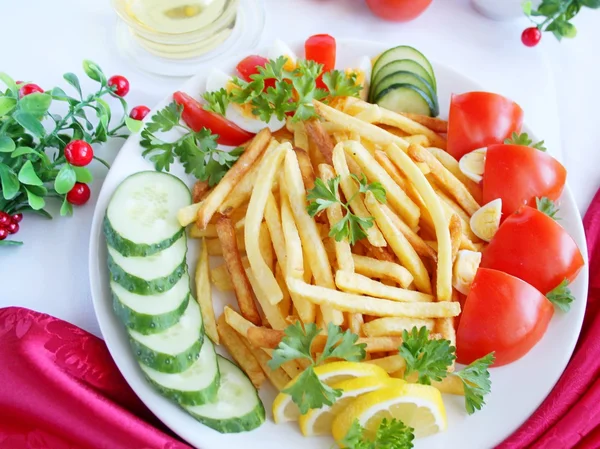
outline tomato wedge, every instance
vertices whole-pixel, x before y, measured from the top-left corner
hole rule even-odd
[[[457,356],[459,363],[467,364],[494,351],[495,355],[494,367],[508,364],[524,356],[542,338],[553,315],[554,305],[535,288],[523,281],[508,274],[495,270],[479,268],[466,300],[457,331]]]
[[[567,171],[557,160],[548,154],[534,148],[518,145],[492,145],[487,148],[483,178],[483,204],[498,198],[502,198],[502,211],[505,216],[511,214],[524,205],[529,205],[534,207],[536,198],[547,197],[554,201],[560,197],[566,181]]]
[[[471,92],[452,96],[449,117],[447,140],[447,151],[458,160],[465,154],[479,148],[494,144],[500,144],[514,132],[520,133],[523,117],[523,111],[518,104],[507,98],[497,94],[485,92]]]
[[[252,82],[251,75],[259,74],[258,67],[264,67],[268,63],[268,59],[258,55],[250,55],[239,62],[236,68],[242,79],[248,82]],[[275,87],[276,79],[265,79],[265,90],[269,87]]]
[[[505,220],[483,253],[482,261],[480,267],[499,270],[517,277],[530,284],[545,295],[556,287],[565,279],[572,281],[577,275],[584,264],[584,259],[577,245],[570,235],[553,219],[534,208],[524,206]]]
[[[202,128],[206,128],[218,136],[217,143],[228,146],[239,146],[250,139],[255,135],[242,129],[222,116],[203,109],[202,104],[187,94],[179,91],[172,94],[176,103],[183,106],[182,118],[188,126],[198,133]]]
[[[310,37],[305,41],[305,57],[307,60],[311,60],[323,65],[323,73],[333,70],[335,68],[336,58],[336,39],[327,34],[318,34]],[[317,87],[326,89],[326,87],[322,80],[322,75],[317,78]]]

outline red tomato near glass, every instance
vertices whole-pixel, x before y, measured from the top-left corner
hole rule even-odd
[[[520,278],[545,294],[549,292],[566,279],[570,282],[574,280],[584,264],[584,259],[577,245],[571,236],[552,218],[534,208],[524,206],[505,220],[483,253],[481,267],[499,270]]]
[[[532,349],[545,333],[554,312],[554,307],[549,300],[536,289],[522,280],[500,271],[481,268],[477,272],[464,306],[457,332],[457,356],[459,363],[468,364],[492,352],[496,355],[494,366],[504,365],[519,359]]]
[[[383,19],[391,21],[403,22],[413,20],[419,16],[429,7],[433,0],[366,0],[368,6],[374,14]]]
[[[250,139],[255,135],[244,130],[225,118],[217,114],[204,110],[202,104],[190,96],[182,92],[178,91],[173,96],[176,103],[184,106],[182,117],[186,124],[196,132],[200,131],[202,128],[206,128],[220,137],[216,140],[220,144],[230,146],[239,146]]]
[[[535,207],[536,198],[546,197],[554,201],[558,200],[564,188],[567,173],[565,168],[555,158],[544,152],[534,148],[518,145],[492,145],[487,148],[483,178],[483,203],[485,204],[497,198],[502,198],[502,211],[504,218],[524,205],[529,205]]]
[[[268,63],[268,59],[264,57],[257,55],[251,55],[241,60],[237,65],[236,69],[242,79],[248,82],[252,81],[251,75],[258,74],[259,72],[258,68],[263,67]],[[275,87],[276,79],[266,79],[265,82],[265,89],[269,87]]]
[[[464,94],[452,96],[448,122],[447,151],[458,160],[465,154],[477,149],[491,145],[503,143],[505,139],[510,137],[513,132],[520,133],[523,119],[523,111],[519,105],[507,98],[497,94],[485,92],[470,92]]]

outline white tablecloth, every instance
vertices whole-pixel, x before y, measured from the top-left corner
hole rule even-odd
[[[520,32],[528,24],[525,19],[509,22],[495,22],[478,15],[465,0],[435,0],[431,8],[418,20],[407,24],[387,23],[372,16],[362,0],[267,0],[267,23],[262,43],[266,45],[276,36],[288,41],[301,40],[316,32],[326,32],[340,38],[357,38],[387,42],[391,45],[407,44],[416,46],[431,58],[467,74],[487,89],[505,94],[524,106],[527,122],[540,138],[544,138],[553,154],[563,161],[569,172],[569,183],[574,192],[580,209],[583,213],[600,183],[600,129],[595,108],[600,104],[600,90],[594,85],[600,78],[596,44],[600,41],[599,12],[585,11],[576,21],[580,35],[574,40],[557,44],[552,36],[545,35],[541,45],[533,49],[525,48],[520,42]],[[119,73],[127,76],[131,83],[131,91],[127,98],[131,105],[144,104],[151,106],[170,93],[181,83],[181,79],[154,76],[141,71],[119,56],[114,43],[115,16],[108,1],[56,0],[52,1],[22,0],[15,2],[0,0],[0,14],[4,39],[1,69],[17,79],[34,81],[44,87],[62,83],[62,73],[69,71],[81,73],[81,61],[87,58],[98,62],[107,74]],[[76,209],[74,217],[49,221],[29,215],[25,217],[18,237],[27,243],[21,248],[0,249],[0,306],[19,305],[54,315],[99,335],[88,286],[87,247],[94,202],[106,170],[98,164],[93,169],[97,179],[92,186],[92,199],[88,205]],[[102,157],[112,161],[121,143],[114,142],[99,151]],[[51,209],[58,216],[57,208]]]

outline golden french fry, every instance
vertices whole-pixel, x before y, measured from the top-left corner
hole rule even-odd
[[[216,229],[215,225],[211,223],[207,225],[207,226],[204,230],[200,230],[194,223],[189,228],[189,238],[202,238],[206,237],[211,238],[216,238],[217,236]]]
[[[208,253],[211,256],[223,256],[223,248],[221,243],[218,238],[209,238],[204,240],[207,247]],[[236,233],[235,238],[236,236],[237,247],[240,252],[246,252],[244,237]]]
[[[375,247],[366,242],[358,241],[359,246],[364,247],[367,256],[378,260],[396,263],[397,259],[394,253],[387,247]]]
[[[210,188],[208,182],[209,181],[202,181],[198,180],[194,185],[192,191],[192,199],[193,203],[199,203],[206,195]]]
[[[334,243],[338,269],[353,272],[354,270],[354,262],[352,256],[351,248],[349,242],[345,239]],[[340,204],[333,204],[327,208],[326,212],[330,227],[332,227],[341,220],[343,219],[343,213]],[[319,167],[319,176],[326,183],[336,176],[332,167],[326,164],[321,164]],[[339,200],[339,194],[337,191],[336,194]]]
[[[308,137],[305,126],[304,127],[304,122],[300,121],[295,123],[293,123],[291,119],[287,120],[288,129],[294,133],[294,147],[302,149],[308,152],[309,150],[309,142]]]
[[[252,327],[247,330],[247,337],[251,344],[257,347],[274,349],[277,348],[282,339],[284,335],[284,331],[276,330],[264,327]]]
[[[302,372],[305,368],[299,365],[297,361],[294,360],[283,363],[280,368],[292,379],[293,379]],[[272,355],[273,351],[272,349],[264,348],[260,348],[270,357],[268,358],[272,359]]]
[[[268,322],[273,329],[284,329],[287,327],[286,316],[282,315],[280,310],[278,304],[271,304],[263,290],[263,286],[258,281],[251,269],[246,269],[246,275],[252,287],[257,300]]]
[[[263,371],[257,359],[244,343],[242,339],[226,322],[223,314],[218,318],[217,329],[219,333],[221,343],[225,346],[229,353],[248,376],[256,388],[260,388],[266,379]]]
[[[306,192],[302,181],[302,177],[297,158],[294,152],[287,152],[284,164],[286,187],[288,198],[307,259],[310,263],[317,285],[331,288],[335,287],[328,257],[324,246],[319,234],[315,221],[311,218],[306,209],[307,205]],[[322,309],[325,321],[339,325],[343,323],[343,313],[326,307]]]
[[[282,226],[280,211],[274,196],[272,193],[268,196],[264,214],[266,223],[272,243],[272,246],[281,269],[285,272],[286,256],[285,239]]]
[[[456,332],[454,324],[454,318],[450,317],[446,318],[440,318],[436,320],[435,331],[441,335],[443,339],[449,340],[452,346],[456,347]],[[450,372],[454,371],[455,367],[455,363],[453,360],[452,365],[448,367],[448,371]]]
[[[422,135],[413,135],[411,136],[407,136],[406,135],[405,140],[411,144],[415,144],[420,145],[425,147],[429,146],[429,140],[426,136]]]
[[[294,137],[293,133],[285,127],[273,132],[272,137],[273,135],[273,138],[281,142],[286,141],[291,141]]]
[[[198,203],[194,203],[179,210],[177,214],[177,219],[181,226],[185,227],[195,222],[196,218],[198,212],[202,206],[205,200]]]
[[[268,362],[272,359],[263,349],[259,348],[252,348],[252,352],[254,356],[258,361],[263,371],[267,377],[275,387],[279,391],[283,390],[291,380],[290,376],[280,367],[274,370],[273,370],[268,366]]]
[[[276,266],[275,276],[278,283],[283,293],[283,298],[278,305],[280,312],[282,316],[286,317],[290,314],[292,305],[291,298],[290,294],[285,283],[285,277],[283,272],[279,263],[277,263]]]
[[[378,298],[383,298],[401,302],[431,302],[435,299],[432,295],[410,290],[388,286],[380,282],[371,279],[360,274],[343,271],[337,271],[335,278],[336,286],[341,290],[347,292],[367,295]]]
[[[210,270],[210,277],[212,284],[214,284],[217,289],[221,291],[233,291],[234,289],[233,284],[230,277],[225,264],[222,264]]]
[[[352,255],[356,272],[369,277],[383,279],[391,280],[398,283],[401,287],[406,288],[413,282],[413,277],[407,269],[396,263],[379,260],[365,256],[354,254]]]
[[[314,119],[304,122],[306,131],[310,141],[314,142],[315,145],[324,158],[326,163],[332,165],[332,156],[334,144],[330,137],[324,129],[319,121]]]
[[[202,313],[205,331],[214,343],[219,344],[219,337],[217,330],[214,309],[212,299],[212,294],[210,280],[208,253],[207,248],[203,240],[200,256],[197,265],[195,274],[196,298],[199,304]]]
[[[225,306],[223,314],[228,325],[242,336],[247,337],[248,332],[250,328],[256,328],[256,326],[252,323],[243,317],[229,306]]]
[[[463,236],[461,222],[459,218],[456,214],[453,214],[450,220],[449,227],[451,239],[452,247],[452,261],[454,262],[457,254],[460,248],[462,236]]]
[[[470,218],[468,214],[458,205],[454,199],[449,197],[437,184],[434,179],[430,179],[430,184],[440,199],[443,210],[445,215],[448,220],[455,214],[460,218],[463,235],[470,240],[479,242],[480,240],[472,231],[469,224]]]
[[[222,216],[217,221],[217,230],[220,242],[223,249],[223,255],[227,269],[231,278],[239,307],[242,314],[248,320],[257,325],[263,323],[253,298],[252,287],[246,275],[237,245],[234,228],[229,218]]]
[[[362,218],[368,218],[370,215],[364,204],[362,199],[358,193],[358,188],[355,182],[352,178],[348,166],[343,143],[336,145],[333,154],[333,165],[337,174],[340,176],[340,186],[345,197],[350,200],[349,204],[350,208],[354,214]],[[371,245],[378,247],[388,246],[382,234],[375,223],[373,226],[366,230],[367,238]]]
[[[204,229],[222,203],[244,176],[249,171],[253,164],[257,162],[266,149],[271,138],[271,134],[268,128],[263,128],[253,139],[239,158],[219,183],[202,202],[197,214],[196,221],[198,228]]]
[[[385,370],[387,373],[391,373],[399,371],[405,369],[406,365],[404,358],[399,355],[392,355],[386,357],[368,360],[365,363],[373,364],[378,366]]]
[[[274,272],[275,266],[276,261],[273,247],[271,243],[271,238],[268,227],[266,222],[262,222],[260,228],[259,236],[258,236],[260,252],[265,262],[271,271]]]
[[[375,182],[379,182],[384,188],[386,192],[386,199],[411,228],[415,228],[419,225],[420,212],[419,208],[393,180],[374,158],[360,143],[353,141],[346,141],[343,147],[347,155],[351,156],[357,163],[368,179]]]
[[[328,305],[344,312],[360,313],[377,317],[386,316],[400,316],[418,318],[438,318],[458,316],[460,312],[460,304],[451,301],[435,302],[403,303],[382,299],[342,292],[318,286],[310,285],[300,280],[289,277],[286,279],[289,291],[298,295],[318,305]]]
[[[306,190],[314,189],[315,181],[315,176],[312,164],[308,152],[304,150],[294,146],[294,151],[296,154],[302,175],[303,182]]]
[[[409,136],[410,136],[410,134],[396,127],[383,124],[379,123],[377,126],[396,136],[405,138]]]
[[[413,275],[415,284],[418,290],[424,293],[431,293],[432,289],[429,275],[425,266],[415,250],[401,232],[398,232],[392,221],[382,209],[380,204],[375,198],[371,192],[367,192],[365,199],[366,206],[375,219],[375,221],[383,233],[390,246],[400,261]]]
[[[448,221],[445,216],[440,201],[435,192],[425,177],[407,154],[402,151],[398,146],[391,144],[385,148],[386,153],[390,159],[405,175],[415,186],[427,206],[430,215],[432,219],[438,244],[438,250],[437,254],[438,258],[437,275],[437,296],[439,300],[445,301],[451,298],[452,290],[452,252],[450,235],[448,225]]]
[[[399,113],[402,115],[424,126],[437,133],[447,133],[448,129],[448,122],[442,119],[418,114],[408,113]]]
[[[360,336],[364,334],[362,327],[364,323],[363,315],[359,313],[348,313],[348,329],[353,333]]]
[[[369,337],[392,336],[401,336],[403,331],[405,330],[409,332],[415,327],[419,329],[422,327],[426,327],[429,331],[433,331],[435,323],[435,320],[431,319],[422,319],[398,317],[386,317],[382,318],[378,318],[362,325],[362,329],[365,335]]]
[[[409,156],[417,162],[423,162],[428,165],[434,178],[451,194],[465,211],[470,215],[477,211],[480,207],[468,190],[450,171],[429,152],[419,145],[411,145],[408,151]]]
[[[482,198],[482,189],[480,185],[470,179],[460,170],[459,163],[454,157],[447,152],[441,149],[433,147],[430,147],[426,149],[435,156],[441,164],[457,178],[460,182],[464,184],[467,189],[478,203],[481,204]]]
[[[245,221],[244,236],[246,243],[246,250],[254,276],[261,281],[261,287],[266,297],[271,304],[276,304],[284,297],[268,264],[262,256],[260,248],[259,235],[267,201],[276,175],[287,153],[293,154],[290,144],[282,144],[264,159],[259,170],[256,183],[252,192]]]

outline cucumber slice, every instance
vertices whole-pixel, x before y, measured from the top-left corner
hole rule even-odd
[[[124,288],[117,282],[111,280],[111,287],[113,295],[113,307],[116,314],[127,327],[142,334],[158,333],[177,323],[187,307],[190,293],[189,277],[186,272],[172,288],[163,293],[144,296],[133,293]]]
[[[165,373],[180,373],[190,368],[198,358],[204,339],[203,321],[199,307],[194,298],[190,298],[186,310],[177,323],[160,333],[145,335],[129,329],[130,341],[134,352],[141,363],[155,370]]]
[[[265,410],[256,390],[244,372],[235,364],[221,356],[217,356],[219,369],[221,374],[219,391],[215,402],[198,406],[183,406],[192,416],[202,423],[221,433],[236,433],[253,430],[261,425],[265,420]]]
[[[398,112],[408,112],[423,115],[432,115],[435,111],[435,106],[427,94],[418,88],[410,84],[393,84],[380,93],[376,103],[380,106]]]
[[[386,65],[394,61],[407,59],[409,60],[413,60],[424,68],[430,76],[431,80],[431,84],[434,90],[437,91],[437,85],[433,68],[430,63],[424,55],[413,47],[407,46],[399,46],[390,49],[381,54],[374,64],[373,71],[373,76],[376,76],[379,70]]]
[[[371,83],[372,88],[371,91],[371,100],[373,100],[373,95],[374,89],[382,79],[394,73],[402,71],[407,71],[419,76],[427,81],[432,88],[434,84],[431,75],[421,65],[414,61],[409,59],[403,59],[390,62],[379,69],[377,73],[373,72]]]
[[[176,217],[178,210],[190,204],[191,200],[190,192],[186,185],[176,177],[170,174],[152,171],[147,171],[132,175],[124,180],[114,192],[106,212],[104,231],[108,244],[125,256],[148,256],[169,247],[176,242],[184,232]]]
[[[430,84],[423,78],[413,73],[405,71],[396,72],[389,75],[384,78],[378,83],[373,92],[373,97],[376,102],[379,97],[379,94],[384,91],[390,86],[397,84],[410,84],[418,88],[424,92],[427,93],[431,101],[435,105],[437,105],[437,97]],[[397,111],[401,113],[405,111]]]
[[[207,337],[204,341],[198,358],[192,366],[183,372],[175,374],[167,374],[155,370],[142,364],[140,366],[148,381],[164,396],[182,404],[191,405],[200,405],[216,400],[219,387],[219,381],[220,377],[214,345]]]
[[[108,247],[108,264],[112,279],[129,291],[142,295],[148,295],[165,292],[172,288],[181,278],[186,270],[186,256],[187,248],[186,237],[182,236],[175,244],[160,252],[150,256],[142,257],[125,257],[113,248]]]

